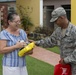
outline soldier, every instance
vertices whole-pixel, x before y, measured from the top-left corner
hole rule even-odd
[[[69,22],[68,18],[67,20],[67,15],[65,9],[61,7],[59,7],[53,11],[51,15],[52,17],[50,21],[51,22],[53,22],[58,25],[58,28],[53,32],[51,36],[45,38],[35,42],[36,45],[45,47],[49,47],[58,46],[60,49],[60,59],[61,57],[60,63],[63,64],[70,64],[72,69],[72,75],[76,75],[76,26]]]

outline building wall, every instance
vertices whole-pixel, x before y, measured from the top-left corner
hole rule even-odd
[[[50,6],[54,5],[54,8],[56,8],[62,5],[64,5],[71,4],[71,0],[44,0],[44,6]]]
[[[51,23],[50,22],[51,16],[51,12],[56,8],[62,6],[65,8],[68,13],[67,14],[70,21],[70,10],[71,0],[43,0],[44,12],[44,25],[50,26],[51,30],[55,28],[57,28],[57,26],[55,24]],[[54,27],[54,25],[55,25],[55,26]]]
[[[35,27],[39,26],[40,22],[40,1],[38,0],[16,0],[16,4],[19,5],[20,5],[27,9],[29,12],[28,11],[30,18],[31,16],[31,19],[34,25],[30,30],[34,30],[35,28]]]
[[[76,0],[71,0],[71,12],[72,10],[71,15],[71,22],[76,25],[76,7],[75,9],[76,5]]]
[[[7,16],[9,12],[9,8],[12,7],[16,10],[16,2],[0,2],[0,9],[1,13],[4,13],[1,15],[3,22],[4,20],[4,27],[7,28]],[[0,26],[0,32],[2,30],[1,25]],[[0,20],[1,21],[0,24],[3,24],[2,23],[2,21]]]

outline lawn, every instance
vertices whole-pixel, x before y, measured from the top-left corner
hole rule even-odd
[[[27,66],[29,74],[30,75],[53,75],[54,66],[53,66],[42,61],[36,59],[29,56],[27,58]]]
[[[51,65],[42,61],[36,59],[29,56],[26,56],[27,65],[28,73],[30,75],[53,75],[54,66]],[[0,75],[2,75],[2,55],[0,55]]]
[[[0,55],[0,75],[2,75],[2,55]]]
[[[56,46],[51,48],[46,48],[46,49],[55,53],[60,54],[60,52],[59,47]]]

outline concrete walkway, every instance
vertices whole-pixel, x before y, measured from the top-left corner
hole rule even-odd
[[[31,55],[30,56],[40,60],[50,64],[54,66],[59,62],[60,58],[59,54],[54,53],[43,48],[39,47],[35,47],[33,50],[33,54]]]

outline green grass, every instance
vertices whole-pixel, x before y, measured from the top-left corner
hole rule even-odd
[[[2,75],[2,55],[0,55],[0,75]]]
[[[51,65],[42,61],[36,59],[29,56],[26,56],[26,59],[28,72],[29,75],[53,75],[54,66]],[[2,55],[0,55],[0,75],[2,75]]]
[[[56,46],[51,48],[46,48],[46,49],[58,54],[60,54],[60,52],[59,47]]]
[[[36,59],[29,56],[27,58],[27,66],[29,75],[53,75],[54,66],[53,66],[42,61]]]

